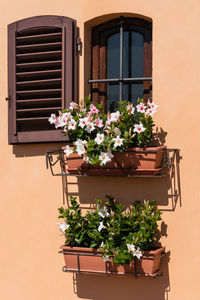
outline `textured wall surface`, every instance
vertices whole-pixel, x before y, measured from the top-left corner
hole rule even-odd
[[[146,300],[179,300],[196,300],[200,298],[199,278],[200,274],[199,264],[200,236],[199,231],[200,209],[200,185],[199,181],[200,167],[198,156],[200,152],[200,139],[199,120],[200,102],[198,98],[200,94],[200,68],[199,51],[200,43],[199,26],[200,1],[196,0],[168,0],[164,1],[156,0],[100,0],[50,1],[28,0],[9,1],[2,0],[0,6],[0,34],[1,38],[0,57],[0,113],[1,127],[0,131],[1,143],[0,154],[1,166],[1,196],[0,215],[1,227],[0,234],[1,248],[0,265],[1,299],[32,300],[74,300],[79,298],[97,300],[119,300],[123,299]],[[102,197],[106,194],[113,194],[120,201],[127,204],[134,200],[153,199],[157,200],[162,211],[167,235],[161,239],[168,253],[162,262],[163,277],[156,280],[149,278],[134,279],[129,277],[112,277],[81,275],[73,278],[72,274],[65,274],[60,270],[64,264],[63,257],[58,254],[59,247],[64,241],[57,228],[57,208],[62,205],[62,178],[51,176],[49,171],[45,169],[45,152],[61,147],[57,144],[7,145],[7,103],[3,100],[7,95],[7,25],[21,19],[38,15],[62,15],[76,19],[83,45],[83,51],[80,57],[80,99],[89,92],[87,81],[90,76],[90,34],[91,26],[120,15],[143,16],[153,21],[153,99],[160,106],[154,122],[166,133],[166,146],[180,148],[182,157],[179,165],[180,169],[176,168],[176,180],[168,178],[158,179],[119,178],[115,179],[93,178],[69,179],[67,190],[78,195],[82,206],[88,206],[95,197]]]

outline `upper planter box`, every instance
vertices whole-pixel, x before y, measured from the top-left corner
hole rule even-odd
[[[82,175],[105,176],[123,176],[146,175],[159,175],[164,171],[166,159],[166,146],[160,146],[162,147],[139,148],[130,148],[126,151],[122,153],[118,152],[113,152],[114,156],[111,162],[107,163],[105,166],[88,164],[84,162],[82,157],[75,153],[73,153],[67,157],[65,155],[66,169],[71,175]]]

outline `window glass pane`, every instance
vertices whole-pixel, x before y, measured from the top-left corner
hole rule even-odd
[[[143,97],[143,83],[126,83],[128,84],[123,84],[123,100],[131,101],[134,106],[138,103],[137,102],[138,97],[141,98]]]
[[[144,64],[144,48],[143,43],[144,43],[142,34],[132,31],[134,32],[124,32],[123,47],[123,77],[131,78],[138,77],[143,77],[144,71],[143,72]],[[124,84],[123,87],[123,99],[126,100],[130,101],[135,105],[137,102],[138,97],[142,98],[143,96],[143,84],[142,82],[140,83],[134,83]]]
[[[118,78],[120,75],[119,70],[120,72],[119,58],[120,60],[120,35],[121,34],[117,33],[108,38],[107,43],[107,78]]]
[[[144,41],[143,35],[137,32],[131,31],[126,31],[123,35],[123,77],[125,78],[144,77]],[[107,78],[120,78],[120,35],[121,34],[117,33],[108,38],[107,45]],[[123,83],[123,99],[131,102],[136,105],[138,97],[143,98],[143,82],[136,83]],[[119,85],[108,84],[107,92],[108,110],[112,111],[116,108],[116,104],[119,100]]]
[[[119,84],[108,84],[107,91],[107,110],[111,112],[115,111],[116,107],[117,107],[117,103],[119,100]]]

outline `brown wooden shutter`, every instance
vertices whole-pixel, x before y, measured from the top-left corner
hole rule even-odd
[[[69,102],[73,101],[75,97],[75,61],[76,51],[75,47],[76,35],[76,21],[65,17],[53,16],[40,16],[22,20],[8,25],[8,75],[9,129],[9,144],[40,142],[66,141],[68,137],[64,137],[61,130],[56,130],[54,126],[49,123],[48,119],[51,113],[56,113],[64,107],[68,106]]]

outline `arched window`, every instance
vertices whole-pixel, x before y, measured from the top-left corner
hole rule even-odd
[[[150,22],[136,18],[120,18],[98,25],[92,29],[92,79],[88,81],[91,85],[91,93],[93,101],[97,103],[101,103],[104,107],[105,111],[113,111],[116,107],[117,102],[123,100],[129,100],[135,105],[138,97],[143,98],[146,100],[151,97],[152,83],[152,25]]]

